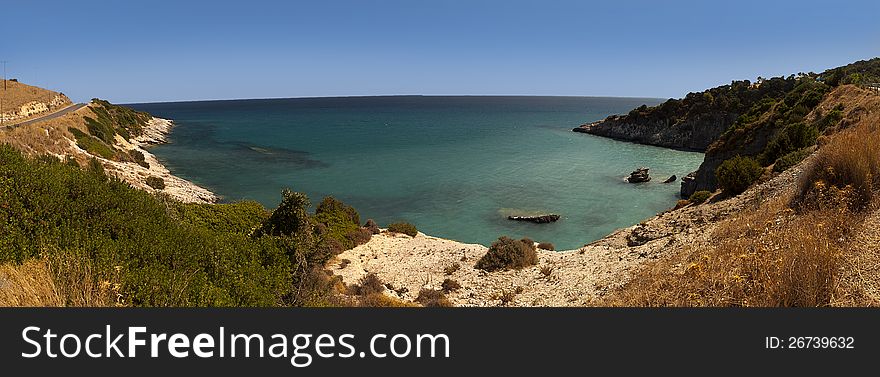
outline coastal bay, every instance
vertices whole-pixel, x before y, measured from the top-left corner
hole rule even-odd
[[[678,182],[662,183],[669,175],[683,176],[700,165],[702,154],[633,144],[569,132],[572,126],[659,100],[632,98],[560,97],[357,97],[138,104],[130,106],[173,120],[178,125],[169,136],[170,143],[151,149],[173,173],[210,189],[227,201],[254,199],[271,208],[277,204],[279,190],[284,187],[307,193],[314,202],[329,194],[356,207],[364,218],[374,218],[381,224],[404,220],[433,236],[486,245],[499,236],[526,237],[554,243],[558,249],[574,249],[673,206],[679,190]],[[562,219],[549,225],[510,221],[507,216],[524,216],[558,212]],[[624,178],[639,166],[650,166],[657,179],[643,184],[629,185]]]

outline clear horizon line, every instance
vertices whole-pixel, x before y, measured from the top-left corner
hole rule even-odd
[[[211,99],[179,100],[146,101],[128,102],[113,102],[122,105],[169,103],[208,102],[241,101],[275,100],[296,99],[313,99],[356,98],[411,97],[546,97],[569,98],[623,98],[638,99],[667,100],[671,98],[662,97],[640,96],[613,96],[591,95],[547,95],[525,94],[462,94],[458,95],[452,94],[379,94],[375,95],[338,95],[316,96],[273,97],[241,98]]]

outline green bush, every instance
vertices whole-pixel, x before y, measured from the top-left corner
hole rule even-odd
[[[530,266],[536,265],[538,261],[537,254],[534,243],[527,239],[519,240],[515,240],[505,236],[502,236],[491,245],[487,253],[476,262],[475,268],[484,270],[490,272],[505,269],[519,269]]]
[[[417,228],[412,224],[405,222],[399,222],[393,223],[388,225],[388,230],[391,232],[405,234],[414,237],[418,234]]]
[[[282,193],[282,200],[279,205],[254,233],[255,238],[265,235],[280,236],[292,236],[296,234],[307,234],[313,232],[313,225],[307,210],[310,204],[308,197],[304,194],[285,189]]]
[[[145,157],[143,153],[141,151],[137,150],[131,150],[130,152],[129,150],[129,155],[134,162],[143,167],[149,169],[150,165],[145,161]]]
[[[71,127],[69,129],[76,139],[77,146],[82,149],[93,155],[96,155],[106,159],[113,159],[116,154],[115,149],[109,146],[99,139],[84,133],[78,129]]]
[[[737,195],[743,192],[759,179],[763,173],[763,169],[759,163],[754,159],[750,157],[737,156],[723,162],[716,170],[716,176],[719,186],[725,194],[732,195]]]
[[[347,250],[364,243],[370,239],[371,234],[367,231],[362,231],[360,227],[360,218],[358,212],[353,208],[336,199],[331,196],[327,196],[317,205],[314,217],[314,221],[322,226],[319,227],[322,237],[335,239],[342,246],[342,250]]]
[[[542,242],[537,245],[537,247],[540,249],[546,250],[553,251],[555,250],[555,246],[552,243],[548,242]]]
[[[768,166],[783,156],[810,146],[815,145],[817,139],[819,135],[818,129],[814,125],[809,125],[803,122],[799,122],[788,126],[773,139],[765,148],[764,152],[760,155],[759,159],[762,165]]]
[[[184,222],[208,230],[217,232],[238,233],[247,235],[252,233],[269,215],[268,211],[259,203],[254,201],[244,201],[235,203],[215,204],[174,203],[173,209],[177,211],[176,215]]]
[[[8,145],[2,145],[0,151],[0,263],[14,263],[37,257],[68,260],[86,267],[94,282],[109,281],[118,282],[119,304],[135,306],[242,306],[319,305],[328,301],[328,295],[324,289],[327,276],[321,271],[315,272],[322,264],[321,258],[314,256],[319,249],[309,244],[291,242],[285,238],[269,236],[253,238],[244,233],[232,233],[195,225],[175,215],[174,204],[118,181],[59,162],[26,158]],[[200,217],[197,213],[185,217]]]
[[[782,172],[799,163],[807,157],[813,151],[809,148],[804,148],[799,150],[789,153],[780,158],[774,163],[773,170],[775,172]]]
[[[697,191],[692,194],[688,200],[690,203],[699,204],[703,203],[704,202],[710,198],[712,194],[708,191]]]
[[[164,179],[160,177],[153,176],[149,176],[151,177],[146,178],[145,183],[150,187],[157,190],[163,190],[165,187]]]

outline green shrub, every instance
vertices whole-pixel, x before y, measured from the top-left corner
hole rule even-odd
[[[412,224],[405,222],[399,222],[393,223],[388,225],[388,230],[391,232],[405,234],[414,237],[418,234],[417,228]]]
[[[704,202],[710,198],[712,194],[708,191],[697,191],[692,194],[688,200],[690,203],[699,204],[703,203]]]
[[[804,148],[799,150],[789,153],[780,158],[774,163],[773,170],[775,172],[782,172],[799,163],[812,153],[812,148]]]
[[[773,139],[765,148],[759,159],[762,165],[767,166],[774,162],[781,157],[796,151],[815,145],[819,134],[818,130],[815,126],[806,124],[805,122],[798,122],[788,126]]]
[[[555,246],[552,243],[548,242],[542,242],[537,245],[537,248],[545,250],[553,251],[555,250]]]
[[[719,186],[725,194],[732,195],[737,195],[743,192],[759,179],[763,173],[763,169],[757,161],[750,157],[737,156],[725,161],[717,168],[715,173]]]
[[[106,177],[104,168],[102,163],[96,158],[93,157],[89,159],[88,166],[88,170],[100,178],[105,179]]]
[[[75,136],[76,140],[77,146],[82,149],[93,155],[96,155],[109,160],[114,158],[116,154],[115,149],[109,146],[99,139],[84,133],[78,129],[71,127],[68,130]]]
[[[165,188],[164,178],[153,176],[149,176],[151,177],[146,178],[145,183],[150,187],[157,190],[161,190]]]
[[[128,107],[111,104],[107,101],[98,99],[93,99],[93,103],[97,105],[91,107],[92,111],[97,117],[88,123],[94,123],[94,127],[101,129],[101,133],[108,134],[118,133],[127,140],[132,136],[140,136],[143,132],[143,127],[153,118],[150,114],[137,111]]]
[[[336,199],[331,196],[327,196],[317,205],[314,218],[315,223],[322,225],[319,232],[323,238],[331,238],[339,242],[344,250],[350,249],[369,240],[371,235],[366,232],[360,230],[360,218],[358,212],[353,208]]]
[[[536,265],[538,261],[537,254],[534,244],[527,239],[521,240],[515,240],[505,236],[502,236],[491,245],[487,253],[479,259],[475,265],[475,268],[491,272],[503,269],[519,269],[530,266]]]
[[[259,203],[255,201],[244,201],[235,203],[215,204],[175,203],[177,214],[183,222],[212,231],[245,234],[251,234],[269,215],[268,211]]]
[[[14,263],[37,257],[66,261],[83,266],[92,280],[114,282],[119,304],[130,306],[241,306],[326,305],[330,297],[327,290],[332,280],[320,269],[327,258],[304,234],[294,234],[288,237],[265,236],[253,238],[244,233],[220,231],[194,224],[179,216],[174,203],[133,188],[126,183],[58,162],[28,159],[8,145],[2,145],[0,152],[0,263]],[[219,219],[218,223],[241,221]],[[221,210],[215,215],[221,218],[225,212]],[[270,229],[288,229],[280,226]]]
[[[143,167],[149,169],[150,165],[145,161],[145,157],[143,153],[141,151],[137,150],[131,150],[130,152],[129,150],[129,155],[134,162]]]
[[[312,232],[313,226],[307,210],[310,204],[308,197],[304,194],[284,189],[282,193],[282,200],[279,205],[254,233],[255,238],[265,235],[280,236],[291,236],[295,234],[306,234]]]

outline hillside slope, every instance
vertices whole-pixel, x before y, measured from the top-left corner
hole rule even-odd
[[[0,113],[0,118],[2,118],[4,125],[8,125],[32,118],[64,107],[72,103],[64,94],[10,80],[0,80]]]
[[[713,190],[717,188],[715,170],[725,161],[738,155],[754,157],[764,166],[770,166],[783,156],[813,145],[819,135],[834,132],[833,124],[846,114],[829,111],[807,119],[826,94],[841,86],[850,85],[866,85],[880,80],[880,57],[825,71],[821,74],[809,73],[766,79],[758,79],[755,83],[745,80],[695,93],[690,93],[682,99],[672,99],[653,107],[640,107],[625,115],[612,115],[604,120],[580,126],[573,131],[635,142],[673,148],[706,151],[705,160],[699,169],[683,180],[681,194],[685,199],[698,190]]]
[[[165,143],[165,135],[171,130],[172,122],[105,101],[94,99],[85,107],[52,119],[0,129],[0,144],[7,143],[32,156],[49,154],[62,159],[71,159],[80,165],[99,164],[107,173],[127,182],[135,187],[151,192],[163,193],[185,202],[214,202],[218,198],[207,189],[173,175],[147,150],[151,144]],[[53,92],[42,90],[37,93]]]

